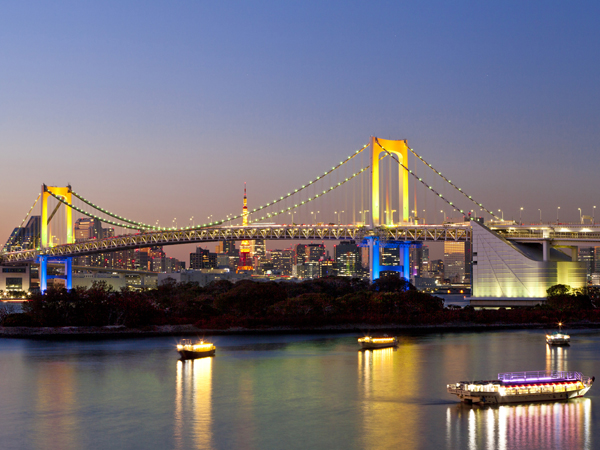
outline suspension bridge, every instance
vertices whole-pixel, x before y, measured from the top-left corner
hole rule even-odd
[[[600,229],[594,224],[566,227],[524,225],[498,218],[494,211],[476,200],[439,171],[408,145],[406,140],[388,140],[372,137],[369,142],[323,173],[283,195],[248,211],[246,217],[239,213],[233,213],[212,222],[182,227],[163,227],[127,218],[98,205],[78,193],[70,186],[44,186],[19,227],[14,230],[0,254],[3,265],[30,263],[40,263],[40,282],[42,290],[46,288],[47,263],[65,263],[66,283],[69,288],[72,257],[147,247],[222,241],[280,240],[356,241],[369,248],[370,279],[377,279],[381,270],[392,270],[409,279],[408,249],[428,241],[473,242],[474,293],[477,289],[476,273],[491,272],[479,279],[482,295],[515,297],[515,292],[528,292],[532,297],[539,296],[539,289],[534,289],[509,267],[514,279],[508,284],[499,279],[495,269],[506,270],[508,258],[497,257],[502,263],[494,260],[492,253],[499,253],[485,233],[504,244],[512,241],[512,251],[518,245],[530,247],[516,248],[517,253],[533,261],[551,266],[560,257],[553,253],[557,247],[572,248],[582,242],[600,242]],[[100,238],[90,239],[76,238],[73,221],[86,217],[106,224],[110,231]],[[400,264],[392,267],[380,265],[380,250],[389,247],[399,248]],[[548,271],[555,273],[548,282],[561,280],[560,272],[579,274],[568,279],[573,285],[580,273],[572,267],[562,270],[550,267]],[[488,268],[481,271],[481,250],[477,251],[478,243],[491,255]],[[472,219],[479,216],[488,224],[474,226]],[[38,204],[41,211],[39,216],[32,214]],[[539,276],[549,278],[543,266]],[[541,257],[532,250],[538,243]],[[341,215],[350,220],[341,220]]]

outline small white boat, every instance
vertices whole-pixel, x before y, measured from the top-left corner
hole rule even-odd
[[[363,349],[374,349],[390,347],[397,346],[397,337],[389,337],[386,335],[378,337],[367,336],[360,338],[358,338],[358,342],[362,350]]]
[[[592,385],[596,378],[584,376],[578,372],[540,371],[532,371],[530,372],[515,372],[498,374],[498,380],[488,381],[466,381],[447,385],[448,393],[456,395],[465,403],[490,404],[523,403],[530,402],[555,401],[566,400],[584,396]]]
[[[552,345],[570,345],[570,335],[565,334],[561,333],[562,323],[559,323],[559,331],[551,334],[546,334],[546,340],[547,344]]]
[[[205,343],[202,339],[199,343],[193,344],[191,340],[187,339],[183,339],[177,346],[177,350],[180,355],[182,359],[192,359],[209,356],[213,356],[215,354],[216,348],[213,343]]]

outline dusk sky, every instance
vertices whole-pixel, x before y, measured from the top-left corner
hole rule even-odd
[[[0,147],[2,158],[0,240],[3,244],[28,211],[44,183],[59,186],[72,185],[75,191],[112,212],[143,222],[169,225],[176,216],[182,225],[189,219],[240,213],[244,182],[248,182],[249,206],[263,204],[302,185],[369,142],[370,135],[388,139],[406,139],[412,148],[490,209],[505,211],[505,218],[518,217],[521,206],[525,221],[548,220],[555,220],[558,205],[562,221],[579,220],[579,208],[589,216],[599,201],[600,87],[600,3],[571,1],[510,2],[298,1],[208,2],[199,0],[170,2],[120,0],[112,2],[3,2],[0,12]],[[167,254],[185,259],[190,247],[171,247]]]

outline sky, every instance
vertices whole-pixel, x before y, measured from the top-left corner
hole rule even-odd
[[[579,220],[579,209],[589,216],[599,201],[600,86],[599,3],[590,1],[417,2],[411,1],[176,1],[25,1],[3,1],[0,17],[0,241],[4,241],[27,213],[43,184],[62,186],[70,183],[75,191],[112,212],[143,222],[164,224],[240,212],[243,183],[248,182],[249,206],[262,204],[299,187],[370,141],[372,135],[388,139],[403,139],[437,168],[491,209],[504,211],[505,218],[521,215],[524,221],[553,220],[560,205],[560,221]],[[185,259],[190,246],[168,247],[167,254]]]

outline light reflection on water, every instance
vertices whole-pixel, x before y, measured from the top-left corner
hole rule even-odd
[[[188,434],[186,427],[192,424],[191,437],[194,444],[192,448],[212,449],[212,366],[213,356],[199,359],[183,361],[179,359],[176,363],[176,380],[174,422],[174,440],[176,449],[185,449],[190,448],[184,437]],[[189,421],[187,418],[187,411],[193,413]]]
[[[568,364],[568,354],[569,346],[554,346],[546,344],[546,371],[569,371]]]
[[[526,448],[547,449],[591,449],[591,420],[592,400],[588,398],[579,398],[566,402],[539,403],[518,405],[505,405],[490,407],[481,407],[458,404],[447,408],[446,417],[446,448],[451,449],[459,448],[497,450]]]
[[[184,449],[372,449],[476,449],[513,450],[525,448],[593,448],[600,438],[600,414],[594,413],[594,401],[600,408],[598,386],[591,389],[587,397],[564,403],[548,403],[480,408],[461,404],[446,392],[446,384],[467,379],[489,379],[499,372],[538,369],[580,371],[589,376],[600,374],[600,331],[572,332],[572,347],[547,347],[542,331],[513,331],[477,333],[446,333],[400,336],[398,348],[359,351],[355,335],[271,336],[217,336],[217,356],[189,361],[178,361],[174,337],[93,342],[50,342],[19,340],[0,340],[0,449],[135,449],[139,448]]]

